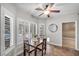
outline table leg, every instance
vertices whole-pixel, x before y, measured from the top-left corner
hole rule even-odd
[[[37,56],[37,49],[35,47],[35,56]]]
[[[42,51],[42,57],[43,55],[43,49]]]
[[[24,56],[26,56],[26,52],[24,48]]]

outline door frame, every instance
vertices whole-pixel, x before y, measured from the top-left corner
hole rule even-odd
[[[61,27],[63,24],[63,23],[75,22],[75,48],[74,49],[78,50],[77,47],[77,21],[66,21],[64,22],[63,21]],[[62,33],[62,42],[63,40],[63,31]],[[64,28],[62,28],[62,29],[63,29]],[[63,46],[63,43],[62,44]]]

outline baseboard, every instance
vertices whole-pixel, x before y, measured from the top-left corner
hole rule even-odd
[[[47,44],[52,45],[58,46],[61,47],[63,46],[56,44],[48,42],[47,43]]]
[[[22,53],[24,52],[22,51],[19,52],[15,55],[17,56]]]

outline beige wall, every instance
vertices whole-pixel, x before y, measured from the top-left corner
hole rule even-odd
[[[49,36],[50,38],[50,43],[51,43],[58,46],[62,46],[62,23],[71,22],[76,22],[76,26],[75,24],[76,28],[76,31],[75,36],[76,34],[75,43],[76,41],[75,45],[75,49],[79,49],[78,45],[79,47],[78,43],[79,39],[76,37],[79,37],[77,34],[79,34],[77,32],[78,28],[77,30],[78,24],[77,23],[79,19],[78,20],[79,14],[78,16],[79,7],[78,9],[79,4],[73,4],[75,3],[71,4],[67,4],[66,6],[66,4],[62,6],[57,6],[60,10],[61,12],[58,14],[53,14],[53,18],[49,20],[47,20],[46,24],[47,30],[46,30],[48,38]],[[58,31],[54,33],[53,33],[48,30],[48,26],[52,23],[55,24],[57,24],[58,27]]]
[[[59,8],[61,12],[60,13],[55,15],[53,13],[53,18],[43,19],[37,19],[36,17],[36,19],[30,16],[29,15],[29,14],[24,12],[21,10],[17,8],[16,8],[15,4],[9,4],[5,3],[7,4],[1,4],[2,6],[0,7],[3,7],[9,11],[15,16],[13,16],[14,18],[14,23],[15,21],[14,26],[14,46],[12,46],[9,50],[5,51],[4,48],[4,44],[3,31],[4,27],[3,29],[3,25],[1,25],[2,27],[0,28],[2,28],[1,32],[2,36],[1,34],[1,40],[0,38],[1,41],[0,42],[2,42],[1,44],[1,48],[0,52],[1,50],[1,55],[16,55],[24,51],[23,50],[22,47],[24,46],[21,44],[17,45],[17,34],[18,30],[17,27],[18,29],[17,24],[19,20],[22,20],[28,22],[29,24],[32,23],[37,23],[38,24],[38,28],[39,28],[39,24],[41,24],[41,23],[46,25],[46,33],[47,37],[50,37],[50,42],[55,45],[62,46],[62,23],[67,22],[76,22],[77,24],[77,31],[76,29],[77,33],[76,32],[77,36],[76,34],[77,38],[77,41],[75,38],[76,42],[75,46],[77,46],[74,48],[79,49],[79,43],[78,45],[79,39],[79,32],[78,34],[79,30],[79,26],[78,21],[79,23],[79,17],[78,13],[79,9],[79,4],[67,4],[67,7],[66,4],[63,8],[63,6],[58,6],[58,8]],[[58,26],[58,31],[54,33],[53,33],[48,30],[48,26],[52,23],[59,25]],[[3,17],[1,15],[1,23],[5,22],[3,21]],[[1,12],[2,14],[3,16],[3,12]],[[39,29],[38,30],[39,32]]]
[[[1,34],[0,32],[1,36],[1,40],[0,38],[1,42],[0,40],[1,44],[0,42],[1,46],[0,44],[1,48],[1,51],[0,49],[1,53],[0,54],[3,55],[16,55],[23,52],[23,43],[19,44],[17,44],[18,42],[17,43],[18,37],[17,39],[18,33],[18,25],[19,21],[22,21],[30,24],[31,23],[37,23],[35,24],[39,23],[36,21],[38,20],[32,17],[27,13],[22,11],[23,10],[18,9],[15,4],[7,3],[3,4],[5,3],[1,4],[1,9],[0,7],[1,13],[1,25],[2,23],[1,28]],[[14,28],[14,37],[13,35],[14,39],[13,38],[14,42],[14,45],[9,48],[10,49],[5,50],[5,46],[4,37],[4,33],[3,35],[4,31],[4,26],[3,28],[4,24],[4,18],[3,18],[5,13],[7,13],[6,10],[7,10],[14,16],[12,16],[14,19],[14,26],[13,24]]]
[[[1,54],[1,15],[0,17],[0,56]],[[1,3],[0,5],[0,16],[1,14]]]
[[[1,55],[8,55],[11,51],[13,56],[15,52],[14,50],[15,46],[15,36],[12,37],[14,37],[13,41],[14,39],[14,45],[9,48],[10,49],[5,50],[5,46],[4,35],[4,15],[7,14],[8,14],[13,17],[14,24],[13,25],[14,29],[15,29],[15,25],[16,13],[16,9],[14,5],[12,4],[1,4]],[[15,32],[15,30],[13,31]],[[11,12],[11,13],[10,14],[10,12]],[[14,34],[15,34],[16,33],[14,33]]]

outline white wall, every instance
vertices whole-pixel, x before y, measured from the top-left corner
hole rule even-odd
[[[17,39],[16,41],[18,40],[18,32],[19,28],[18,30],[18,24],[20,23],[24,23],[29,25],[29,27],[31,23],[37,24],[37,19],[36,19],[29,15],[30,14],[23,11],[22,10],[17,8],[17,29],[15,30],[17,30],[16,34],[17,32],[16,36],[17,35],[16,39]],[[14,54],[18,55],[18,54],[23,52],[23,43],[17,44],[20,42],[16,42],[16,49],[16,53]],[[29,31],[29,33],[30,33],[30,32]]]
[[[0,56],[1,54],[1,15],[0,17]],[[0,16],[1,14],[1,3],[0,5]]]
[[[37,21],[38,26],[37,27],[37,31],[39,35],[40,31],[40,28],[39,30],[40,26],[41,25],[43,25],[41,24],[45,25],[45,29],[46,29],[46,25],[45,22],[46,24],[46,19],[42,19],[38,18]],[[45,34],[46,36],[46,32],[45,30]]]
[[[53,14],[53,18],[52,19],[47,20],[47,22],[46,22],[46,27],[47,27],[46,33],[47,32],[47,36],[50,37],[50,43],[58,46],[62,46],[62,23],[64,23],[64,22],[76,22],[76,23],[79,21],[79,19],[78,19],[79,4],[65,4],[65,5],[56,6],[60,9],[60,13],[59,14]],[[57,24],[58,28],[57,32],[53,33],[48,30],[48,27],[51,23]],[[78,42],[75,43],[76,46],[78,46],[78,44],[77,44]],[[75,41],[79,40],[78,38],[77,38],[77,40],[75,39]],[[77,24],[77,27],[78,27],[78,24]],[[78,33],[76,33],[77,35]],[[79,46],[78,49],[79,49]],[[76,47],[75,48],[76,49]],[[76,25],[75,25],[76,26]],[[77,28],[76,29],[77,29]],[[78,37],[78,36],[77,37]]]
[[[13,17],[13,21],[15,21],[16,18],[16,8],[15,7],[14,4],[7,4],[6,2],[5,4],[1,4],[1,55],[8,55],[10,51],[10,55],[14,55],[14,53],[15,51],[14,51],[14,48],[15,48],[15,36],[13,36],[14,37],[13,41],[14,40],[14,45],[10,47],[9,49],[5,50],[5,41],[4,41],[4,17],[5,15],[9,15]],[[14,22],[13,27],[14,27],[14,29],[15,29],[15,22]],[[14,31],[15,32],[15,30]],[[15,33],[14,34],[15,34]]]
[[[77,44],[76,48],[79,50],[79,16],[78,14],[77,26],[77,42],[76,40]]]
[[[17,25],[18,21],[23,21],[27,23],[28,21],[29,25],[31,23],[36,23],[38,26],[39,29],[39,24],[45,24],[46,26],[46,34],[49,38],[50,37],[51,40],[50,41],[51,43],[59,46],[62,46],[62,23],[64,22],[75,21],[76,22],[77,20],[77,28],[78,26],[77,33],[77,41],[76,39],[77,43],[77,45],[76,43],[78,50],[79,48],[78,44],[79,46],[78,41],[79,43],[79,32],[78,34],[79,30],[78,32],[79,28],[79,23],[78,25],[79,19],[78,20],[79,16],[78,14],[79,8],[78,10],[79,6],[78,8],[79,4],[68,4],[63,7],[64,6],[58,6],[59,10],[60,8],[61,13],[60,14],[56,14],[54,15],[53,13],[53,18],[49,19],[51,18],[47,19],[40,19],[36,18],[36,19],[31,16],[27,13],[22,11],[23,10],[17,9],[17,8],[15,4],[9,4],[5,3],[7,4],[1,4],[2,6],[0,7],[3,7],[7,9],[9,11],[14,15],[14,23],[15,21],[14,26],[14,35],[15,33],[14,37],[14,41],[15,43],[13,48],[12,46],[10,50],[8,50],[8,52],[4,50],[4,46],[3,48],[4,44],[4,41],[2,37],[3,37],[3,36],[2,32],[3,34],[3,29],[1,30],[2,34],[1,32],[2,35],[1,36],[2,36],[0,40],[2,40],[0,42],[2,42],[1,45],[1,53],[2,51],[1,55],[15,55],[19,54],[20,51],[20,53],[23,52],[23,48],[22,50],[23,46],[22,44],[17,45],[17,38],[18,28],[17,30],[18,26]],[[54,23],[58,25],[58,31],[54,33],[52,33],[48,30],[48,26],[52,23]],[[4,22],[3,19],[4,19],[1,15],[1,20],[2,24]],[[2,27],[1,28],[4,26],[2,25],[1,24]],[[53,42],[55,43],[52,43]]]
[[[0,8],[1,12],[1,29],[2,27],[1,32],[1,40],[0,38],[1,42],[0,40],[1,44],[0,42],[1,46],[1,50],[0,51],[1,51],[1,55],[18,55],[18,54],[23,52],[23,43],[22,43],[18,45],[17,42],[18,29],[18,25],[21,20],[22,22],[30,24],[31,23],[36,23],[37,24],[38,23],[37,19],[34,18],[27,13],[22,11],[22,10],[17,8],[15,4],[8,3],[4,3],[2,4],[1,5],[1,10]],[[10,49],[5,50],[5,46],[4,37],[4,26],[3,28],[4,24],[3,25],[4,21],[4,14],[7,9],[10,13],[11,12],[12,15],[13,13],[14,23],[14,45],[9,48]],[[6,13],[7,13],[7,12],[6,11]]]
[[[47,21],[47,26],[46,26],[47,27],[47,31],[46,32],[47,32],[47,36],[50,37],[51,40],[50,41],[52,42],[52,44],[59,45],[59,46],[62,46],[62,23],[64,23],[64,22],[73,22],[73,21],[76,21],[76,18],[78,16],[74,15],[72,16],[72,14],[70,16],[68,15],[65,16],[65,18],[63,17],[62,18],[59,18],[57,19],[56,18],[55,19],[54,18],[51,20],[50,21]],[[48,30],[48,27],[52,22],[53,24],[57,24],[58,28],[57,32],[53,33]],[[75,16],[73,17],[73,16]],[[75,20],[74,20],[75,19]]]

